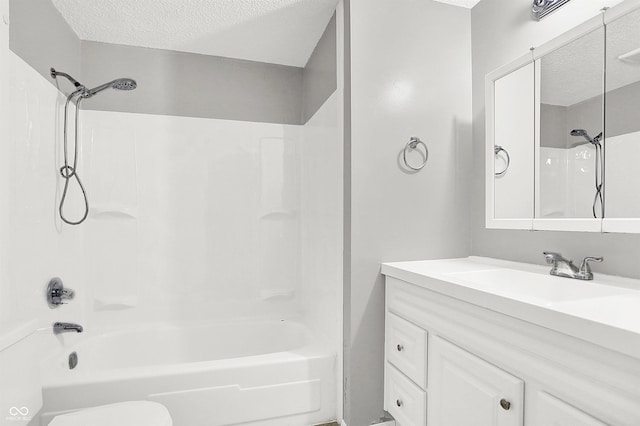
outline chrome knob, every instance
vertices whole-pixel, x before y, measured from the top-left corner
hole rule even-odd
[[[504,399],[501,399],[500,401],[500,405],[503,409],[507,411],[510,410],[511,404],[508,400]]]
[[[65,288],[61,279],[56,277],[51,279],[48,284],[46,292],[48,302],[50,307],[55,307],[64,303],[65,300],[70,300],[74,298],[74,291],[70,289]]]
[[[399,343],[396,347],[397,351],[400,352],[405,348],[400,344]]]
[[[396,399],[396,404],[399,408],[400,407],[404,404],[403,403],[402,401],[398,399],[397,401]]]

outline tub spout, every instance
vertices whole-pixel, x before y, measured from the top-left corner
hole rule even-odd
[[[53,330],[55,335],[56,334],[74,331],[78,333],[84,332],[83,331],[83,327],[80,325],[72,323],[59,322],[55,322],[53,325]]]

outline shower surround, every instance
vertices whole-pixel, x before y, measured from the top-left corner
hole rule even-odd
[[[308,394],[300,388],[294,392],[302,402],[305,394],[319,404],[297,404],[295,409],[247,413],[239,420],[266,425],[289,419],[306,424],[332,420],[340,416],[341,285],[342,211],[342,145],[338,122],[340,94],[335,88],[305,117],[302,99],[290,107],[298,108],[298,122],[261,122],[254,115],[246,120],[185,115],[101,110],[90,106],[80,114],[80,167],[91,205],[88,221],[74,228],[61,224],[56,208],[62,186],[59,169],[62,162],[62,114],[67,87],[56,88],[40,69],[8,49],[8,29],[5,25],[2,42],[2,90],[11,97],[2,99],[2,133],[11,136],[1,145],[3,179],[0,188],[2,215],[1,227],[3,260],[0,306],[0,360],[18,359],[31,364],[45,385],[44,404],[50,416],[54,387],[82,385],[94,405],[128,397],[103,386],[95,348],[104,343],[119,356],[131,349],[125,339],[109,345],[104,336],[139,334],[184,349],[183,356],[145,367],[145,377],[177,374],[200,368],[226,376],[230,404],[250,401],[242,388],[287,386],[295,382],[310,382]],[[42,295],[47,281],[57,275],[76,293],[75,299],[57,309],[48,309]],[[9,402],[21,397],[10,384],[25,380],[3,367],[0,400]],[[83,324],[85,333],[54,336],[50,326],[55,320]],[[82,200],[73,186],[66,210],[71,217],[82,213]],[[258,342],[266,335],[277,341],[286,335],[301,336],[293,346],[273,347],[273,341]],[[179,393],[209,386],[183,376]],[[72,349],[78,353],[78,370],[62,368]],[[223,355],[195,349],[197,345],[226,345]],[[41,398],[40,389],[32,389],[24,396],[34,407]],[[145,73],[134,72],[142,96],[145,92]],[[270,328],[273,333],[250,333],[247,324]],[[79,73],[79,78],[89,84],[102,77]],[[85,407],[80,402],[57,407],[63,411]],[[201,420],[184,417],[184,409],[178,418],[194,426]],[[302,96],[302,70],[295,90]],[[243,379],[247,373],[253,378],[264,377],[253,384]],[[211,354],[210,364],[202,365],[201,355]],[[187,334],[194,336],[191,342],[176,339]],[[255,112],[264,99],[248,108]],[[278,363],[277,375],[267,373]],[[279,98],[271,109],[281,109]],[[196,336],[191,330],[209,330]],[[230,335],[231,329],[246,330]]]

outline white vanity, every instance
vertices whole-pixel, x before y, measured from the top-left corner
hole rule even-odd
[[[561,426],[640,425],[640,281],[597,275],[593,282],[550,276],[548,267],[471,257],[463,259],[434,260],[383,264],[382,271],[386,279],[385,409],[394,416],[399,426]]]

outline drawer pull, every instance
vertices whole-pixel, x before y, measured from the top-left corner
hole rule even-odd
[[[404,349],[403,345],[399,344],[396,347],[398,352],[400,352]]]
[[[396,404],[398,407],[402,407],[403,403],[402,401],[398,399],[397,401],[396,399]]]
[[[501,399],[500,402],[500,406],[505,410],[510,410],[511,404],[510,402],[505,399]]]

